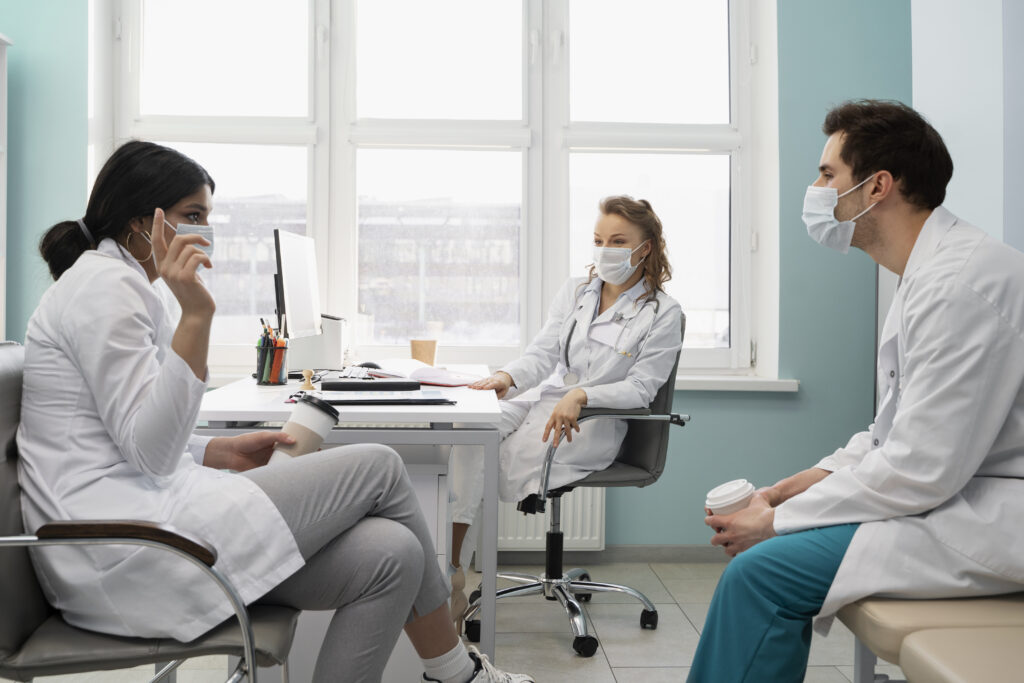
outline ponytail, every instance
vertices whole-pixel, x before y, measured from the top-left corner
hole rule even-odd
[[[77,221],[71,220],[58,223],[45,232],[39,243],[39,250],[42,257],[46,262],[52,277],[55,281],[68,269],[72,266],[85,251],[96,248],[80,227]]]

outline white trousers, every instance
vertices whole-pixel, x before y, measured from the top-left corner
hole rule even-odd
[[[478,517],[483,497],[484,462],[484,450],[482,446],[452,446],[449,463],[449,490],[450,514],[452,522],[472,525]],[[528,402],[500,401],[501,417],[498,427],[502,441],[520,426],[525,419],[532,405]]]

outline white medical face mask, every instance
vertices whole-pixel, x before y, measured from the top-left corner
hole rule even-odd
[[[643,246],[648,240],[644,240],[636,249],[607,247],[594,247],[593,256],[595,270],[602,281],[614,285],[618,285],[627,281],[633,274],[643,259],[636,265],[631,265],[630,261],[632,254]]]
[[[809,186],[805,194],[802,217],[810,237],[820,244],[846,254],[850,246],[855,228],[855,221],[872,209],[875,203],[847,221],[840,221],[833,215],[839,198],[851,193],[873,178],[873,174],[840,195],[835,188],[827,187]]]
[[[208,225],[178,224],[176,227],[171,225],[165,218],[164,223],[179,235],[194,234],[198,234],[210,243],[208,247],[200,244],[196,244],[197,247],[206,253],[208,257],[212,258],[214,247],[214,230],[212,226]]]

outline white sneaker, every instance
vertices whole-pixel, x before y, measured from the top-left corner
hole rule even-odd
[[[469,646],[467,650],[475,665],[474,675],[465,683],[536,683],[532,677],[524,674],[507,673],[499,670],[490,663],[486,655],[481,654],[475,646]],[[437,681],[423,674],[422,681],[426,682]]]
[[[500,670],[490,663],[486,655],[481,654],[475,646],[468,646],[470,656],[476,664],[475,673],[468,683],[536,683],[530,675],[522,674],[508,673]]]

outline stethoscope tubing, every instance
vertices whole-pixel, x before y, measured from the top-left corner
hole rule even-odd
[[[576,384],[579,378],[577,374],[572,371],[569,361],[569,347],[578,322],[573,314],[573,320],[566,338],[563,351],[563,358],[566,371],[564,378],[566,384]],[[616,352],[630,357],[634,354],[619,350],[619,343],[624,332],[633,325],[636,318],[641,314],[639,310],[636,315],[632,317],[627,325],[622,325],[613,347]],[[654,313],[648,325],[648,329],[643,339],[646,340],[650,334],[660,308],[660,302],[655,295],[653,302],[655,306]],[[612,317],[612,322],[621,321],[624,317],[619,313]],[[651,302],[650,298],[641,305],[641,311]],[[575,311],[580,309],[581,305],[577,304]],[[572,377],[575,381],[567,381]]]

